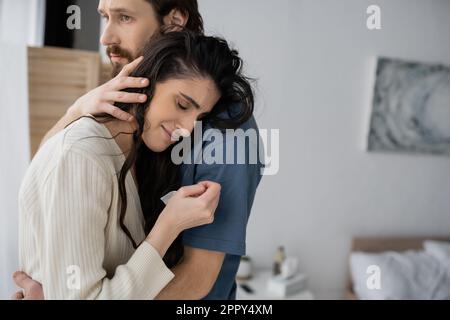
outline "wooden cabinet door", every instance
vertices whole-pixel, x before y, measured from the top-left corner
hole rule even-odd
[[[100,79],[104,72],[104,68],[101,64],[99,53],[69,49],[45,47],[41,48],[29,47],[28,52],[29,97],[29,114],[30,136],[31,154],[33,157],[41,141],[45,134],[64,114],[69,106],[78,98],[90,90],[96,87],[101,83]]]

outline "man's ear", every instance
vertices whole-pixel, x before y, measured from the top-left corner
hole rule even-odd
[[[167,25],[173,25],[185,27],[187,23],[189,18],[189,14],[187,12],[183,12],[178,9],[172,9],[170,13],[166,15],[163,19],[164,24]]]

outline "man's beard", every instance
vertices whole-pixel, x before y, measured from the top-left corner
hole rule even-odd
[[[107,54],[110,59],[112,67],[111,76],[113,78],[117,76],[121,71],[125,65],[119,63],[113,62],[112,61],[110,55],[113,54],[118,55],[121,57],[126,59],[128,64],[129,63],[134,60],[133,56],[130,52],[125,49],[120,48],[119,46],[114,45],[110,46],[109,46],[105,49]]]

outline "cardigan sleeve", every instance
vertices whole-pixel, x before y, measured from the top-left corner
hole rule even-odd
[[[174,275],[166,266],[156,250],[146,240],[141,244],[126,263],[117,267],[114,276],[107,278],[103,264],[105,252],[105,232],[112,195],[112,181],[100,163],[83,152],[72,149],[64,152],[58,163],[43,185],[45,196],[43,227],[44,238],[40,244],[44,246],[41,269],[42,285],[46,299],[152,299],[170,282]]]

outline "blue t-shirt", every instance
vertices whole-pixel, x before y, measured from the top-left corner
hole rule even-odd
[[[234,143],[234,158],[233,164],[181,164],[182,185],[191,185],[205,180],[217,182],[221,185],[221,195],[213,223],[188,230],[183,233],[183,244],[192,247],[225,253],[224,262],[215,284],[210,292],[204,299],[211,300],[234,300],[236,296],[236,287],[235,278],[239,265],[241,256],[246,254],[246,228],[257,187],[261,179],[262,164],[258,160],[256,164],[250,160],[250,153],[262,147],[258,133],[256,146],[245,142],[245,164],[238,164],[238,143]],[[220,133],[223,138],[219,139],[211,138],[210,141],[201,142],[202,148],[198,148],[200,143],[193,149],[194,158],[202,157],[201,149],[204,153],[206,148],[222,148],[225,162],[227,145],[224,133]],[[251,129],[255,132],[259,132],[254,117],[239,127],[244,131]],[[212,127],[204,124],[203,133]],[[214,156],[215,152],[209,153]]]

